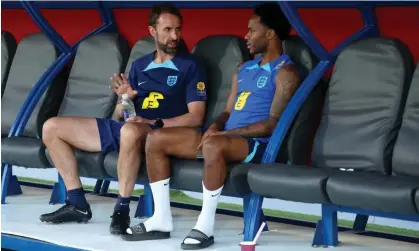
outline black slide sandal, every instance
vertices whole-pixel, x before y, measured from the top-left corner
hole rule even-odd
[[[192,229],[182,242],[181,247],[184,250],[196,250],[206,248],[214,244],[214,238],[213,236],[209,237],[200,231],[195,229]],[[198,241],[201,243],[195,244],[185,244],[184,241],[189,238],[189,239],[193,239]]]
[[[152,231],[147,232],[145,227],[143,223],[141,223],[136,225],[129,228],[133,234],[129,234],[121,235],[122,239],[126,240],[127,241],[142,241],[151,240],[166,239],[170,238],[170,232]]]

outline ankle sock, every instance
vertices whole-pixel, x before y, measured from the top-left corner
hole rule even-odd
[[[85,197],[85,193],[83,188],[76,188],[78,189],[68,190],[67,193],[67,197],[66,199],[69,204],[73,205],[78,208],[82,210],[87,210],[89,206]]]
[[[130,205],[130,197],[123,197],[120,195],[119,194],[116,203],[114,207],[114,211],[123,212],[129,212],[130,210],[129,203]]]

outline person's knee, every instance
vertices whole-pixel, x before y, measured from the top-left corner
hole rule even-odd
[[[204,141],[202,147],[202,151],[204,158],[208,157],[221,155],[223,151],[224,146],[226,143],[226,138],[222,136],[208,136]]]
[[[146,146],[146,152],[152,152],[161,150],[165,143],[166,134],[161,130],[154,130],[147,135]]]
[[[127,123],[122,126],[121,131],[121,141],[137,143],[141,142],[140,141],[145,139],[147,135],[145,126],[148,126],[144,124],[128,123]]]
[[[44,143],[47,143],[55,138],[59,128],[60,118],[56,117],[53,117],[49,119],[43,124],[42,131],[42,136]]]

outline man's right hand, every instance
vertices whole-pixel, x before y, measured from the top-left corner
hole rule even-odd
[[[205,139],[207,138],[212,134],[219,131],[217,127],[218,126],[213,125],[208,128],[208,129],[204,134],[201,139],[201,141],[199,145],[198,146],[198,150],[200,151],[202,150],[202,146]]]
[[[137,94],[137,91],[133,90],[124,73],[122,73],[119,75],[116,73],[114,73],[114,75],[110,77],[111,81],[110,88],[119,96],[117,97],[121,97],[121,95],[125,93],[128,94],[128,95],[130,99],[134,99]]]

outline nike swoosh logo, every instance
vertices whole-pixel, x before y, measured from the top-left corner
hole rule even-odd
[[[166,186],[170,183],[166,183],[166,184],[163,185]]]
[[[88,215],[88,211],[84,212],[76,209],[76,211],[77,211],[85,215]]]
[[[139,82],[138,85],[139,86],[142,84],[148,82],[146,81],[142,82]]]
[[[237,81],[239,82],[244,81],[242,80],[244,79],[240,79],[240,80]]]
[[[221,193],[216,193],[218,194],[211,195],[211,197],[214,197],[220,194]]]

